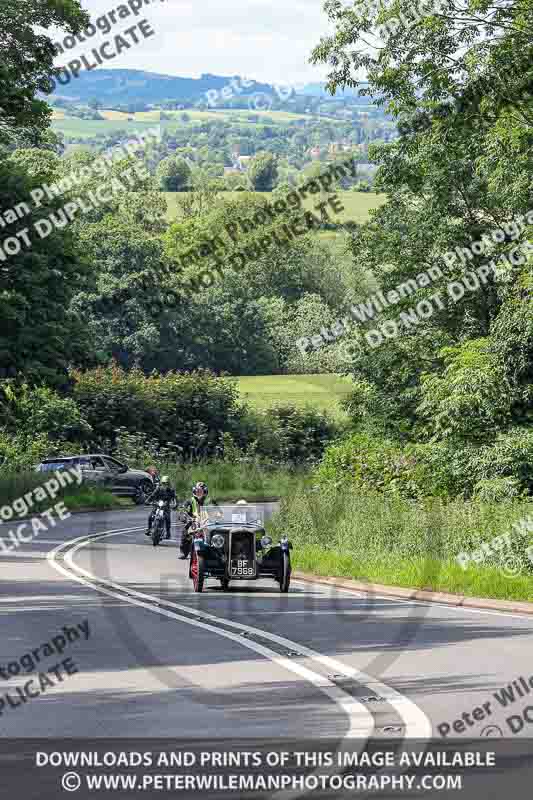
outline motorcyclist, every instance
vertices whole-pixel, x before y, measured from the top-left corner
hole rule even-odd
[[[190,519],[185,525],[183,530],[180,548],[180,559],[187,559],[190,553],[191,541],[190,529],[194,522],[199,522],[202,509],[206,501],[209,491],[205,483],[200,481],[193,486],[192,493],[192,497],[185,505],[185,510]]]
[[[171,487],[169,477],[165,475],[161,479],[160,483],[147,499],[146,502],[154,504],[161,500],[165,503],[165,507],[164,511],[166,532],[166,539],[171,539],[171,503],[176,507],[177,503],[176,491]],[[151,529],[156,510],[155,505],[151,512],[148,522],[148,528],[144,535],[151,536]]]
[[[158,486],[160,481],[159,480],[159,472],[156,467],[152,465],[152,466],[148,467],[146,471],[152,478],[154,485]]]

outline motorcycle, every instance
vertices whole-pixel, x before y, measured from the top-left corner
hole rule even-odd
[[[181,542],[180,547],[182,554],[187,558],[190,554],[195,532],[199,526],[197,520],[193,517],[191,517],[185,508],[180,508],[178,515],[178,519],[184,526],[181,535]],[[187,529],[185,527],[189,525]]]
[[[152,523],[151,532],[152,542],[154,547],[158,546],[164,536],[165,530],[165,514],[166,504],[163,500],[159,500],[156,504],[154,517]]]

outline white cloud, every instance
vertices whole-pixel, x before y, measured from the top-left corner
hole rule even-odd
[[[268,82],[292,84],[323,79],[328,69],[308,64],[311,50],[328,30],[328,21],[323,9],[323,0],[194,0],[151,0],[150,4],[144,5],[139,16],[119,20],[108,35],[99,34],[60,57],[57,63],[63,63],[82,54],[144,18],[149,21],[155,35],[124,51],[105,67],[136,69],[184,77],[196,77],[207,72],[219,75],[240,75]],[[128,0],[81,0],[93,20],[125,4]],[[56,42],[65,35],[57,32]]]

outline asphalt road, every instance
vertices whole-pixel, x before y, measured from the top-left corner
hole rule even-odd
[[[143,534],[148,509],[127,511],[77,515],[13,551],[0,554],[0,693],[13,693],[33,676],[30,667],[40,670],[70,659],[64,666],[34,701],[0,705],[0,737],[179,737],[212,739],[266,737],[398,738],[439,739],[515,735],[506,719],[533,705],[533,644],[533,617],[451,607],[365,595],[294,580],[289,595],[281,595],[273,581],[242,583],[232,593],[221,592],[218,583],[208,581],[203,594],[194,595],[185,562],[177,560],[178,527],[173,528],[173,540],[155,549]],[[60,635],[66,640],[62,653],[45,654],[44,645]],[[494,695],[510,684],[515,694],[505,709]],[[533,714],[516,736],[533,736]],[[5,538],[8,526],[2,525],[0,536]]]

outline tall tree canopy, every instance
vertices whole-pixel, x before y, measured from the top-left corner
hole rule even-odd
[[[81,8],[79,0],[1,0],[0,13],[0,144],[11,141],[16,136],[20,141],[24,138],[35,143],[49,123],[51,110],[45,102],[36,98],[37,92],[46,92],[50,86],[49,79],[54,73],[55,50],[52,41],[45,33],[37,30],[57,26],[74,34],[81,30],[89,24],[89,15]]]
[[[533,231],[527,212],[533,208],[533,0],[444,0],[415,17],[410,1],[397,0],[387,7],[330,0],[324,5],[337,30],[317,45],[312,60],[330,65],[329,86],[333,92],[340,86],[357,86],[356,71],[366,69],[369,83],[363,90],[382,102],[399,123],[400,137],[393,144],[371,147],[371,157],[380,167],[375,187],[387,193],[389,201],[354,234],[352,246],[355,271],[371,270],[385,294],[430,268],[439,266],[443,276],[410,295],[373,321],[368,328],[390,319],[397,323],[400,314],[439,291],[443,294],[428,316],[372,349],[361,335],[360,327],[352,336],[354,343],[352,372],[359,383],[352,409],[362,419],[367,404],[390,432],[412,437],[451,438],[477,441],[518,428],[530,430],[533,409],[532,258],[525,242]],[[516,262],[504,259],[484,284],[455,303],[446,292],[450,280],[460,281],[467,272],[512,253],[521,243],[525,246]],[[460,259],[456,253],[497,229],[500,238]]]

